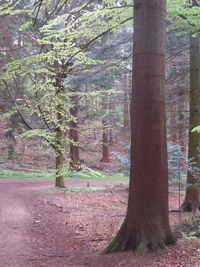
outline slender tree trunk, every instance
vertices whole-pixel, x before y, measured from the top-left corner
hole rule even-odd
[[[185,151],[185,137],[186,129],[184,121],[185,119],[184,115],[185,105],[185,94],[183,93],[179,93],[178,106],[178,142],[181,147],[182,152],[184,153]]]
[[[134,0],[134,48],[133,69],[134,85],[132,93],[131,122],[131,164],[128,205],[126,217],[119,231],[113,240],[103,253],[107,253],[122,250],[134,250],[139,254],[143,254],[147,249],[154,250],[159,247],[162,248],[166,245],[176,243],[170,229],[168,211],[168,181],[167,158],[166,135],[164,99],[164,94],[163,90],[164,84],[164,60],[165,56],[164,49],[164,38],[165,10],[166,0]]]
[[[63,145],[64,133],[61,127],[59,125],[56,129],[56,143],[55,147],[56,157],[56,177],[55,186],[57,187],[61,187],[61,188],[65,187],[64,182],[64,162]],[[60,117],[60,114],[58,114],[58,117]]]
[[[170,127],[171,140],[173,144],[178,144],[179,141],[178,136],[178,129],[177,131],[178,125],[177,127],[178,123],[178,115],[177,117],[178,111],[178,106],[177,104],[173,106],[172,108],[170,124],[171,129]]]
[[[108,131],[106,129],[106,125],[104,122],[103,126],[104,128],[103,132],[104,130],[102,137],[102,143],[103,141],[102,148],[102,157],[101,162],[104,162],[109,163],[110,161],[109,145]]]
[[[109,143],[109,136],[108,123],[108,119],[106,114],[105,116],[102,120],[103,131],[102,138],[102,157],[101,162],[105,162],[108,163],[110,162],[110,158]],[[107,112],[107,98],[103,98],[102,104],[102,108],[104,112]]]
[[[57,152],[56,150],[56,177],[55,186],[58,187],[63,188],[65,187],[64,180],[64,175],[63,171],[64,163],[64,157],[63,152],[58,150]]]
[[[70,168],[71,170],[80,171],[81,169],[80,161],[79,148],[79,138],[77,129],[78,129],[77,121],[78,109],[78,97],[77,95],[73,95],[72,98],[73,107],[70,109],[70,113],[73,119],[70,123],[69,140],[70,138]]]
[[[61,188],[65,187],[64,182],[64,156],[63,152],[64,148],[64,132],[63,128],[64,124],[64,108],[62,103],[62,99],[64,91],[64,89],[60,84],[59,80],[57,80],[55,84],[56,90],[56,95],[58,103],[57,108],[57,119],[55,131],[56,131],[55,144],[56,160],[56,177],[55,186],[57,187],[61,187]]]
[[[200,135],[196,132],[192,132],[192,129],[200,124],[200,37],[192,37],[192,34],[190,37],[190,107],[189,130],[189,140],[188,157],[189,165],[191,165],[188,170],[187,175],[187,182],[190,186],[186,190],[186,194],[185,199],[181,206],[182,211],[191,211],[195,214],[199,208],[200,211]]]
[[[124,95],[124,128],[129,128],[130,124],[130,120],[129,117],[130,119],[129,106],[130,106],[129,103],[129,99],[128,84],[129,86],[128,79],[128,75],[126,75],[128,74],[124,75],[124,81],[123,85]]]
[[[112,127],[111,127],[113,124],[113,105],[111,97],[109,99],[109,119],[110,123],[109,138],[109,145],[112,146],[113,144],[113,134]]]

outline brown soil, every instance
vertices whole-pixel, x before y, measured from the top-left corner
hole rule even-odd
[[[139,256],[135,256],[132,252],[122,252],[104,256],[100,255],[100,251],[108,242],[112,236],[117,230],[123,220],[126,208],[127,196],[127,190],[121,185],[112,187],[120,181],[90,181],[90,185],[107,185],[110,189],[104,191],[88,192],[81,192],[77,193],[69,191],[61,193],[42,193],[39,191],[53,186],[53,180],[26,180],[0,179],[0,227],[1,231],[0,240],[0,267],[26,267],[33,266],[37,267],[44,266],[53,267],[70,266],[74,267],[91,266],[117,267],[118,266],[128,267],[137,266],[200,266],[200,242],[198,239],[192,240],[180,239],[177,245],[163,250],[159,250],[154,253],[149,253],[143,257]],[[188,219],[188,213],[180,218],[179,213],[172,212],[169,217],[173,225],[181,221]],[[66,181],[68,186],[85,186],[88,182],[85,180],[75,179]],[[176,209],[178,206],[178,198],[176,193],[170,193],[170,209]]]

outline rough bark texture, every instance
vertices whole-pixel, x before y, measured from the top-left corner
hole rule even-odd
[[[191,211],[195,214],[199,208],[200,211],[200,176],[199,178],[200,172],[200,135],[196,132],[192,132],[192,129],[200,124],[200,37],[194,37],[190,36],[190,108],[189,131],[189,141],[188,156],[188,160],[192,161],[192,172],[190,167],[187,173],[187,182],[190,186],[186,190],[186,194],[185,199],[180,208],[184,211]]]
[[[133,76],[134,80],[133,83],[131,115],[131,163],[129,193],[128,206],[126,217],[117,235],[104,251],[104,253],[130,249],[134,250],[139,254],[145,253],[147,249],[154,250],[158,248],[162,248],[169,244],[174,244],[175,240],[170,229],[168,211],[168,178],[167,161],[166,132],[163,88],[164,86],[164,30],[165,10],[166,0],[135,0],[134,5],[134,50],[133,67],[134,71]]]
[[[69,140],[70,138],[70,168],[71,170],[80,171],[81,169],[80,159],[79,150],[79,138],[77,128],[78,130],[78,126],[76,121],[78,113],[78,97],[77,95],[73,95],[72,98],[73,107],[70,109],[70,113],[73,119],[70,123]]]

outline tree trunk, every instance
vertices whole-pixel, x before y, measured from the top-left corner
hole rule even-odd
[[[73,128],[71,128],[69,133],[69,137],[72,143],[70,143],[70,169],[72,170],[79,171],[81,170],[80,161],[79,149],[78,142],[79,142],[78,133],[76,129],[77,128],[77,124],[75,122],[70,124]]]
[[[102,157],[101,162],[104,162],[109,163],[110,161],[109,145],[109,142],[108,133],[106,129],[106,125],[104,123],[103,127],[104,127],[102,139],[103,144],[102,145]]]
[[[55,186],[58,187],[63,188],[65,187],[64,182],[64,162],[63,145],[64,133],[61,126],[59,125],[56,129],[56,144],[54,148],[55,149],[56,157],[56,175]],[[58,113],[59,123],[61,123],[62,119],[61,120],[61,115]]]
[[[164,100],[164,94],[163,90],[164,84],[164,38],[165,10],[166,0],[135,0],[134,5],[134,55],[133,62],[134,66],[133,81],[134,87],[132,91],[131,105],[131,164],[128,205],[126,217],[119,231],[113,240],[103,252],[107,253],[122,250],[134,250],[139,254],[143,254],[147,249],[154,250],[158,248],[162,248],[169,244],[174,244],[175,240],[170,229],[168,211],[168,181],[167,158],[166,135]]]
[[[113,144],[113,133],[112,129],[113,125],[113,103],[111,97],[109,99],[109,119],[110,123],[109,138],[109,145],[112,146]]]
[[[192,37],[192,34],[190,37],[190,107],[189,130],[189,142],[188,155],[189,167],[187,174],[187,182],[190,186],[186,190],[186,194],[185,199],[180,208],[184,211],[191,211],[195,214],[199,208],[200,211],[200,135],[196,132],[192,132],[192,129],[200,124],[200,37]]]
[[[63,188],[65,187],[64,180],[64,175],[63,171],[64,163],[64,156],[62,152],[61,151],[57,151],[56,156],[56,177],[55,186],[58,187]]]
[[[109,143],[108,120],[107,115],[105,114],[103,119],[102,120],[103,131],[102,138],[102,159],[99,161],[109,163],[110,161]],[[102,108],[104,112],[107,112],[107,98],[104,97],[102,100]]]
[[[77,120],[78,110],[78,97],[79,96],[75,95],[71,97],[73,106],[70,110],[70,114],[71,114],[73,120],[70,123],[69,140],[70,138],[70,169],[76,171],[80,171],[81,169],[80,161],[79,148],[79,141],[78,130],[77,132],[78,126],[76,120]]]
[[[126,75],[128,74],[124,75],[124,82],[123,86],[124,94],[124,128],[129,128],[130,124],[129,113],[129,100],[128,85],[129,84],[128,81],[128,75]]]
[[[63,98],[64,89],[60,84],[59,80],[57,80],[55,84],[56,92],[56,96],[58,103],[57,108],[56,106],[57,114],[57,118],[55,132],[56,132],[55,143],[54,149],[56,153],[56,177],[55,186],[57,187],[61,187],[61,188],[65,187],[64,182],[64,156],[63,152],[64,146],[64,132],[63,128],[64,124],[64,110],[62,98]]]

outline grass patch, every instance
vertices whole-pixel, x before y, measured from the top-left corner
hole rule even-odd
[[[42,190],[39,192],[45,193],[49,193],[66,192],[74,192],[87,191],[85,192],[94,191],[104,190],[106,189],[105,187],[97,186],[89,186],[91,187],[83,186],[78,186],[80,187],[75,187],[59,188],[51,188]]]
[[[117,174],[110,173],[106,173],[90,170],[84,170],[80,172],[71,172],[69,171],[65,172],[65,178],[68,179],[86,179],[105,180],[109,180],[124,179],[128,178],[128,177],[121,173],[115,173]],[[18,171],[12,170],[0,169],[0,178],[6,178],[25,179],[55,179],[55,173],[49,172],[36,171],[32,172]]]
[[[65,175],[66,178],[71,178],[84,179],[88,179],[105,180],[111,180],[120,179],[124,179],[128,178],[125,174],[121,173],[107,173],[96,171],[94,171],[90,169],[91,170],[84,170],[80,172],[67,172]]]
[[[36,178],[43,179],[51,179],[55,178],[55,174],[53,173],[48,173],[40,171],[29,172],[21,171],[14,170],[0,169],[0,178],[8,178],[25,179],[38,179]]]

